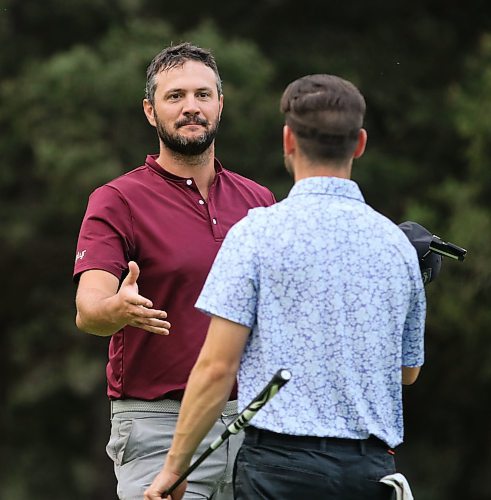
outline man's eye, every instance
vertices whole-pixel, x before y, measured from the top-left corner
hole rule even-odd
[[[210,97],[210,93],[208,92],[200,92],[198,95],[199,98],[205,99]]]
[[[180,95],[179,93],[173,93],[168,95],[168,99],[172,100],[176,100],[179,99]]]

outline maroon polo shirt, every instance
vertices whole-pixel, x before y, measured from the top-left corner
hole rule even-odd
[[[192,178],[182,178],[165,171],[156,161],[156,156],[147,156],[145,164],[95,190],[90,197],[79,235],[74,273],[75,281],[84,271],[97,269],[109,272],[121,280],[127,271],[127,261],[134,260],[139,265],[141,272],[138,282],[140,294],[151,300],[155,308],[167,311],[171,327],[169,336],[153,334],[128,325],[111,336],[107,369],[108,395],[111,399],[134,398],[149,400],[180,396],[203,343],[209,323],[209,317],[197,310],[194,306],[214,259],[229,228],[246,215],[250,208],[271,205],[276,201],[268,189],[246,178],[225,169],[215,160],[216,175],[206,201],[201,196]]]

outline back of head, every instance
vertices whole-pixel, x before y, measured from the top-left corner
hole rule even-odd
[[[222,93],[222,85],[216,62],[210,51],[186,42],[178,45],[172,45],[166,48],[154,57],[147,69],[147,80],[145,92],[145,96],[153,105],[156,86],[156,77],[160,72],[172,69],[181,66],[188,61],[195,61],[200,62],[209,67],[214,71],[217,78],[217,89],[219,97]]]
[[[299,146],[306,157],[313,162],[329,161],[334,162],[340,162],[350,159],[357,145],[359,132],[362,126],[366,107],[365,100],[357,88],[351,83],[337,76],[324,74],[314,74],[297,79],[286,88],[281,99],[280,108],[285,115],[286,124],[291,128],[297,138]]]

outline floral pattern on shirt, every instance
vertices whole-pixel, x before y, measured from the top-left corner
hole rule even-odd
[[[253,422],[255,426],[286,434],[362,438],[372,434],[394,447],[403,440],[401,366],[419,366],[423,364],[423,337],[426,302],[416,251],[402,231],[393,223],[367,205],[356,183],[350,180],[326,177],[314,177],[297,182],[286,199],[271,207],[254,209],[230,230],[215,261],[196,306],[203,311],[247,326],[252,329],[239,369],[239,407],[245,407],[279,368],[288,368],[292,373],[292,379],[279,394],[258,413]]]

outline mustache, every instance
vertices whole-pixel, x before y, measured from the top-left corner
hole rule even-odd
[[[176,122],[175,126],[178,128],[188,125],[195,125],[208,126],[208,120],[205,119],[197,116],[192,116],[194,117],[184,118]]]

